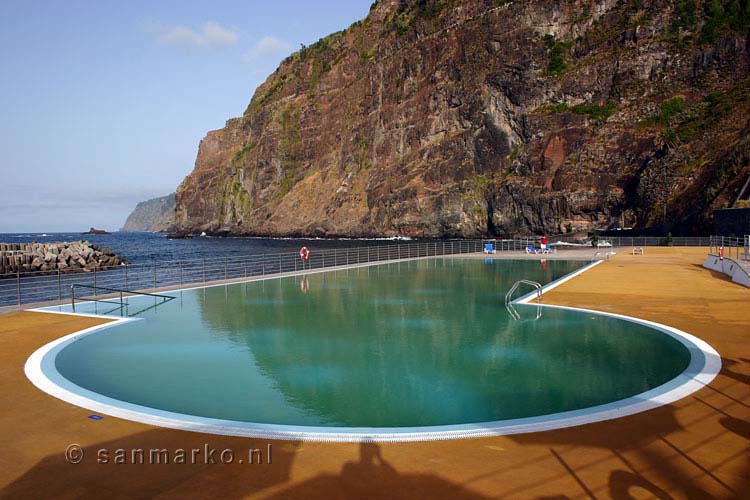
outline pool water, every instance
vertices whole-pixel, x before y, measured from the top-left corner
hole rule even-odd
[[[61,375],[82,388],[128,403],[176,413],[234,421],[319,427],[416,427],[473,423],[530,417],[586,408],[631,397],[670,381],[687,368],[691,358],[687,348],[672,337],[644,325],[581,311],[545,308],[537,321],[535,306],[516,305],[520,320],[513,319],[504,306],[504,294],[521,277],[547,283],[581,267],[585,263],[566,261],[491,260],[442,258],[394,263],[255,282],[173,292],[177,299],[143,313],[140,320],[122,323],[72,342],[58,353],[54,364]],[[148,304],[149,298],[136,298],[132,307]]]

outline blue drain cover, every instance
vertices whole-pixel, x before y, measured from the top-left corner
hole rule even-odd
[[[100,420],[104,418],[104,417],[97,415],[91,415],[87,418],[94,420]]]

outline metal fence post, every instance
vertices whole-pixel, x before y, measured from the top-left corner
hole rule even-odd
[[[205,266],[205,256],[202,260],[202,280],[205,284],[206,281]]]
[[[96,297],[98,293],[97,286],[97,267],[95,264],[93,272],[94,274],[94,296]]]
[[[153,267],[153,288],[156,289],[156,285],[157,281],[156,276],[156,267],[155,262],[152,267]]]
[[[225,256],[225,268],[224,279],[227,280],[228,278],[228,258],[229,257]]]
[[[17,277],[17,303],[20,307],[21,303],[21,287],[20,274],[20,270],[17,269],[17,273],[16,271]]]
[[[58,294],[58,301],[62,301],[61,286],[61,273],[59,267],[57,270],[57,274]]]

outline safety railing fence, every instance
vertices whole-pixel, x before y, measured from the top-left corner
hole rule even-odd
[[[319,269],[356,264],[422,257],[482,252],[485,242],[493,242],[495,250],[499,252],[525,251],[526,247],[540,244],[538,237],[485,240],[444,240],[320,250],[313,248],[309,258],[304,264],[296,252],[210,258],[186,261],[165,261],[94,269],[88,272],[67,273],[58,271],[16,273],[0,275],[0,307],[70,299],[71,286],[75,284],[131,290],[152,290],[163,287],[182,286],[214,281],[246,278],[298,271],[305,269]],[[569,237],[549,237],[549,243],[554,247],[556,242],[573,243],[580,248],[590,248],[597,245],[617,247],[665,245],[665,239],[656,237],[601,237],[593,243],[585,239]],[[670,244],[677,246],[714,246],[721,242],[720,237],[674,237]],[[725,249],[743,245],[743,239],[724,238]]]
[[[93,287],[95,297],[101,288],[111,288],[131,291],[147,290],[217,281],[247,278],[306,270],[311,270],[364,263],[423,257],[481,252],[483,240],[446,240],[437,241],[319,250],[313,248],[308,260],[304,263],[297,252],[211,258],[187,261],[165,261],[146,264],[133,264],[114,267],[96,268],[86,272],[67,273],[58,271],[17,273],[0,275],[0,306],[9,306],[51,301],[65,301],[71,298],[71,286],[80,284]],[[520,244],[512,248],[520,249]]]
[[[594,247],[598,243],[604,246],[622,247],[643,246],[664,246],[668,245],[675,246],[700,247],[708,247],[711,243],[713,237],[709,236],[693,237],[679,237],[639,236],[635,237],[625,236],[599,236],[594,241]],[[580,238],[564,236],[554,236],[549,238],[550,243],[560,242],[580,242]]]
[[[745,261],[749,260],[750,256],[748,256],[750,242],[747,236],[741,238],[739,237],[713,236],[710,238],[709,249],[709,253],[715,255],[722,255],[728,258],[733,258],[739,261]]]

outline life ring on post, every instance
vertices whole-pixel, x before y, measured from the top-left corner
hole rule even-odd
[[[310,255],[310,251],[307,246],[303,246],[299,251],[300,257],[303,261],[307,261]]]
[[[719,257],[723,262],[724,256],[724,248],[725,247],[721,246],[719,248]]]

